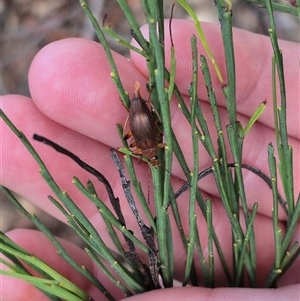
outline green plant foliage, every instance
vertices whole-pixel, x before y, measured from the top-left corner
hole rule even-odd
[[[111,77],[118,90],[122,104],[130,110],[130,98],[124,88],[105,35],[110,36],[125,47],[142,55],[147,62],[153,109],[160,120],[166,146],[158,152],[159,166],[153,166],[146,156],[133,153],[124,137],[122,125],[118,125],[116,129],[120,135],[119,153],[124,154],[128,176],[116,152],[112,149],[112,157],[119,171],[123,190],[134,217],[138,223],[143,240],[139,239],[127,226],[126,219],[122,212],[122,207],[109,182],[102,174],[73,154],[46,138],[37,135],[33,138],[48,145],[68,156],[93,175],[104,185],[114,211],[110,210],[97,193],[92,182],[82,183],[74,176],[73,183],[99,211],[99,219],[103,220],[119,254],[114,253],[105,244],[100,234],[67,193],[60,189],[39,156],[23,133],[13,124],[1,109],[1,118],[19,138],[39,165],[40,173],[54,193],[49,200],[64,214],[70,225],[86,243],[85,250],[107,277],[128,296],[154,289],[173,286],[175,269],[173,236],[175,232],[179,234],[186,253],[183,285],[199,285],[196,269],[201,269],[206,287],[215,287],[214,263],[217,257],[220,261],[229,286],[244,286],[245,272],[251,287],[257,287],[256,245],[253,225],[258,207],[256,202],[249,211],[245,190],[242,169],[246,168],[262,178],[273,192],[273,219],[275,250],[274,264],[265,283],[265,287],[275,287],[278,280],[293,263],[300,252],[298,243],[290,244],[300,216],[300,199],[294,200],[293,188],[292,149],[288,143],[287,134],[286,99],[282,56],[278,45],[273,10],[297,14],[297,9],[273,3],[269,0],[255,1],[267,9],[270,23],[270,39],[274,50],[273,69],[273,104],[277,146],[269,145],[267,158],[270,169],[270,176],[264,175],[257,169],[243,163],[243,143],[252,127],[263,113],[265,106],[265,101],[257,109],[244,128],[237,119],[235,60],[232,35],[232,6],[230,1],[215,0],[217,13],[220,21],[226,62],[226,74],[222,74],[214,59],[199,20],[186,1],[177,1],[190,15],[194,21],[198,37],[191,37],[192,55],[190,97],[189,104],[184,101],[175,81],[176,67],[175,55],[176,47],[165,49],[165,32],[163,14],[163,1],[141,1],[149,28],[149,41],[144,38],[134,15],[125,1],[117,0],[132,28],[132,35],[140,48],[134,47],[105,24],[101,28],[85,1],[79,0],[81,5],[94,26],[97,36],[105,51],[111,67]],[[0,252],[6,257],[1,261],[9,270],[0,270],[2,274],[26,280],[38,288],[53,300],[92,300],[88,295],[37,258],[16,245],[1,232]],[[199,180],[212,173],[231,227],[233,267],[229,268],[228,259],[224,256],[213,221],[212,200],[204,198],[197,185]],[[1,187],[16,207],[26,216],[52,241],[60,255],[104,294],[108,300],[114,300],[113,296],[93,274],[75,262],[63,247],[38,218],[26,211],[7,188]],[[177,101],[179,109],[189,124],[192,141],[193,169],[189,169],[183,152],[173,130],[170,109],[170,101]],[[155,208],[155,213],[151,213],[147,200],[136,174],[133,162],[134,156],[148,163],[151,171]],[[197,46],[198,38],[206,51],[208,59],[213,62],[214,71],[218,76],[226,103],[228,122],[226,129],[222,128],[216,97],[206,56],[199,56]],[[199,74],[203,74],[215,128],[208,128],[205,115],[198,99],[197,91]],[[186,176],[185,183],[177,192],[171,184],[171,172],[174,157]],[[187,189],[189,194],[187,198],[189,228],[184,230],[181,223],[182,215],[177,206],[177,198]],[[208,254],[204,255],[197,222],[201,218],[206,221]],[[278,206],[283,207],[288,217],[286,233],[282,233],[278,225]],[[211,167],[203,171],[198,171],[201,162],[200,143],[211,158]],[[171,51],[171,70],[166,70],[165,51]],[[25,262],[41,276],[33,276],[24,268]],[[279,194],[277,186],[280,180],[284,188],[284,198]],[[279,81],[280,105],[277,104],[276,80]],[[138,212],[135,202],[140,202],[144,214]],[[172,214],[176,223],[176,228],[172,227],[169,219]],[[147,254],[148,262],[142,262],[141,253]],[[212,130],[217,132],[217,141],[212,140]],[[196,214],[197,206],[202,211],[202,217]],[[277,161],[274,155],[275,148],[279,156]],[[133,199],[132,187],[138,199]],[[228,156],[233,157],[233,162],[228,162]],[[238,216],[240,206],[243,217]],[[224,148],[227,142],[231,148]],[[226,86],[222,78],[227,78]],[[140,216],[146,216],[145,221]]]

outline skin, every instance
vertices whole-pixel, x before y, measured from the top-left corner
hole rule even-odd
[[[105,174],[124,208],[123,214],[128,217],[128,229],[140,233],[123,197],[119,176],[111,160],[109,149],[121,147],[115,124],[123,124],[128,114],[120,102],[117,91],[109,75],[110,69],[101,45],[90,41],[72,38],[51,43],[39,52],[32,63],[29,74],[29,85],[32,99],[19,95],[9,95],[1,97],[1,107],[16,125],[30,138],[35,132],[59,143]],[[275,145],[272,111],[271,62],[272,50],[268,38],[240,30],[234,30],[237,79],[237,99],[238,119],[244,125],[262,101],[267,100],[267,108],[246,138],[244,146],[244,159],[246,163],[259,168],[268,175],[267,146],[271,141]],[[1,183],[30,200],[35,204],[59,219],[64,220],[47,198],[51,192],[40,176],[37,165],[14,134],[2,123],[2,169]],[[132,297],[125,300],[222,300],[298,300],[300,278],[299,273],[300,263],[299,258],[280,281],[278,289],[223,288],[211,289],[190,287],[159,290]],[[255,225],[257,249],[258,283],[262,286],[268,274],[274,258],[273,234],[271,215],[272,201],[270,189],[252,173],[245,172],[244,176],[249,208],[257,201],[259,205]],[[76,174],[84,183],[88,179],[92,179],[100,196],[106,201],[108,196],[101,185],[69,159],[40,143],[33,141],[35,147],[60,187],[68,192],[100,233],[106,233],[104,225],[96,210],[71,183],[72,176]],[[16,229],[6,234],[30,252],[34,253],[82,288],[96,300],[103,300],[102,296],[58,256],[50,242],[38,231],[23,229]],[[289,144],[294,148],[294,153],[299,155],[299,44],[284,41],[280,41],[284,59],[285,76],[287,87]],[[193,22],[173,19],[172,28],[177,60],[176,82],[183,93],[187,93],[192,73],[190,43],[190,37],[195,34]],[[229,265],[231,256],[230,232],[227,218],[211,177],[199,183],[204,196],[212,199],[215,228]],[[132,52],[130,61],[114,52],[116,63],[126,90],[133,92],[134,81],[141,82],[141,96],[147,100],[145,85],[147,81],[147,71],[144,59]],[[40,292],[25,282],[2,276],[2,300],[24,300],[24,295],[29,300],[48,300]],[[174,130],[191,167],[192,157],[188,126],[174,100],[170,105]],[[108,282],[84,251],[65,241],[61,241],[66,248],[81,265],[85,265],[112,291],[119,301],[125,297]],[[223,75],[226,73],[218,25],[203,23],[204,31]],[[223,124],[228,123],[221,90],[218,80],[212,71],[212,78],[221,112]],[[205,87],[200,75],[199,84],[199,97],[207,118],[208,125],[212,126]],[[183,258],[184,253],[179,244],[175,253],[176,277],[180,280],[184,270]],[[148,184],[148,165],[139,164],[137,168],[138,179],[146,179],[142,184],[146,192]],[[225,286],[226,282],[220,263],[216,257],[215,273],[218,287]],[[206,229],[201,213],[198,212],[198,228],[203,238],[203,249],[206,257]],[[295,169],[294,179],[295,195],[299,193],[299,158],[295,154],[293,164]],[[185,195],[177,201],[183,217],[184,228],[188,225]],[[201,155],[201,170],[211,165],[209,157]],[[286,217],[281,209],[279,227],[284,231]],[[175,161],[172,174],[178,177],[183,177]],[[175,189],[183,184],[176,178],[172,180]],[[299,224],[294,238],[299,241]],[[199,53],[205,53],[199,43]],[[175,244],[179,237],[174,233]],[[165,61],[169,61],[168,50]],[[143,28],[146,36],[147,29]]]

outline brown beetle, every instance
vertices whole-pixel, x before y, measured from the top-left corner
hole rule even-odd
[[[129,115],[128,119],[131,131],[124,136],[124,139],[129,139],[131,136],[133,139],[132,144],[131,142],[130,147],[136,147],[132,154],[143,156],[147,158],[152,166],[156,167],[161,165],[157,157],[157,147],[164,148],[167,146],[163,143],[159,143],[159,139],[162,135],[159,130],[159,129],[152,112],[147,103],[140,95],[140,85],[137,81],[135,84],[135,90],[133,98],[131,100],[131,105],[129,111]]]

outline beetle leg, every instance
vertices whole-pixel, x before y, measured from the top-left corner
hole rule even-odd
[[[143,153],[142,150],[137,148],[138,149],[136,149],[133,151],[131,152],[135,155],[142,155],[143,157]]]
[[[122,137],[124,138],[122,139],[127,140],[131,137],[132,137],[132,132],[130,131]]]
[[[126,119],[123,127],[123,131],[127,130],[126,129],[127,124],[129,119],[129,117],[128,115]]]
[[[133,138],[130,144],[130,148],[132,148],[136,146],[136,143],[134,139]]]
[[[136,149],[132,152],[135,156],[136,155],[140,156],[138,163],[140,164],[142,160],[144,154],[143,154],[142,150],[137,148],[138,149]]]
[[[165,149],[164,148],[167,146],[166,143],[159,143],[158,142],[157,147]]]

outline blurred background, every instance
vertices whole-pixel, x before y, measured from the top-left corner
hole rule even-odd
[[[1,26],[0,48],[1,54],[0,94],[19,94],[30,96],[27,80],[27,76],[30,64],[37,52],[46,45],[54,41],[70,37],[80,37],[97,40],[93,29],[83,11],[78,0],[0,0]],[[268,35],[268,21],[266,11],[251,3],[244,0],[233,0],[233,22],[234,26],[264,35]],[[91,0],[87,2],[100,24],[105,13],[109,14],[107,22],[112,24],[112,28],[116,31],[126,40],[131,40],[130,27],[126,21],[116,1],[110,0]],[[36,214],[48,227],[54,234],[80,245],[82,243],[69,227],[50,216],[45,212],[20,197],[22,204],[29,211]],[[34,228],[32,224],[13,207],[2,193],[0,197],[1,216],[0,229],[5,232],[17,228]],[[275,15],[279,38],[296,42],[300,41],[298,18],[282,13],[275,13]],[[218,22],[213,0],[188,0],[187,2],[193,7],[201,21]],[[139,1],[135,0],[126,1],[142,26],[145,22]],[[175,5],[174,12],[174,18],[189,18],[185,12],[179,5]],[[124,52],[124,48],[109,38],[110,45],[112,49],[126,56],[128,52]],[[165,0],[165,18],[169,18],[174,0]],[[288,4],[287,0],[282,3]]]

